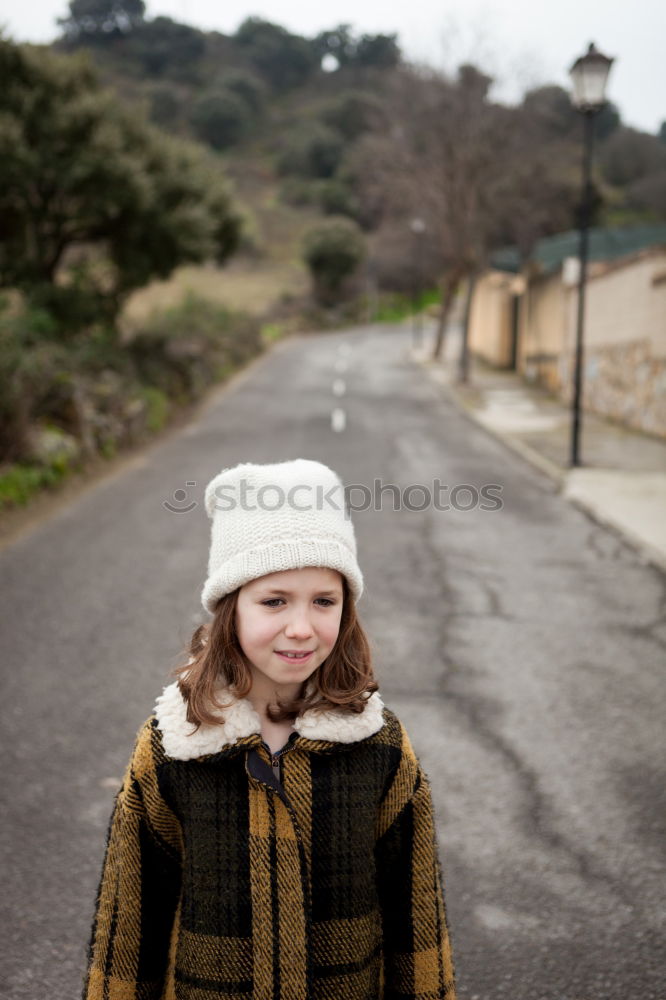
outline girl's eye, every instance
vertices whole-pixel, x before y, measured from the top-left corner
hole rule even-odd
[[[282,601],[282,598],[275,598],[271,599],[267,599],[261,602],[264,606],[275,607],[276,605],[274,602]],[[323,601],[325,607],[331,606],[334,602],[333,600],[326,598],[320,598],[316,601]]]

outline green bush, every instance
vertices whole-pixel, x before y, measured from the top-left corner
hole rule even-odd
[[[206,44],[204,32],[185,24],[177,22],[167,16],[160,15],[137,26],[124,41],[124,46],[127,56],[137,60],[143,68],[146,74],[154,76],[167,76],[187,82],[196,82],[200,61],[204,55]]]
[[[32,464],[15,463],[0,469],[0,509],[7,509],[26,505],[34,494],[45,488],[56,486],[65,476],[68,468],[60,463],[47,466]]]
[[[154,433],[159,431],[166,425],[169,414],[169,403],[167,397],[164,392],[153,386],[141,386],[141,397],[147,405],[146,416],[146,426],[149,431]]]
[[[419,293],[415,299],[403,293],[393,292],[385,292],[380,294],[378,303],[370,320],[376,322],[397,322],[409,318],[415,310],[419,313],[431,305],[438,304],[441,300],[441,294],[439,289],[430,289]]]
[[[61,345],[51,339],[57,326],[46,310],[33,308],[21,309],[17,312],[10,310],[7,296],[0,298],[0,462],[12,462],[24,456],[27,445],[27,437],[32,418],[47,394],[56,374],[66,362],[66,351]]]
[[[303,244],[303,258],[310,269],[313,279],[315,296],[320,303],[325,304],[331,303],[340,297],[345,280],[354,273],[365,256],[365,242],[360,227],[353,220],[340,216],[333,216],[307,231]]]
[[[320,118],[325,125],[336,130],[348,140],[354,140],[371,127],[374,121],[382,115],[382,105],[378,97],[370,93],[351,91],[345,91],[324,107],[320,113]]]
[[[261,328],[261,336],[262,340],[266,345],[281,339],[284,335],[285,331],[285,323],[275,322],[273,323],[265,323]]]
[[[234,93],[242,99],[256,116],[263,108],[266,96],[266,87],[255,74],[239,70],[225,72],[217,81],[219,89]]]
[[[152,314],[128,345],[120,346],[112,328],[99,323],[65,344],[54,338],[53,322],[45,311],[27,307],[10,310],[7,297],[0,296],[0,508],[23,505],[42,488],[54,486],[84,460],[97,455],[112,458],[121,448],[163,428],[169,420],[172,405],[193,401],[218,379],[224,378],[262,350],[273,332],[262,331],[259,319],[224,308],[190,292],[176,307]]]
[[[326,178],[332,176],[341,162],[344,151],[344,140],[337,131],[325,125],[315,122],[298,126],[291,131],[286,138],[285,143],[277,158],[276,166],[279,174],[284,175],[288,174],[308,178]]]
[[[313,186],[316,199],[323,212],[328,215],[344,215],[355,219],[359,208],[358,200],[348,185],[338,178],[318,180]]]
[[[220,372],[227,373],[243,364],[262,349],[259,321],[247,314],[234,311],[204,298],[189,290],[178,305],[165,310],[155,310],[141,325],[127,347],[141,382],[161,391],[170,400],[188,402],[194,399],[220,376]]]
[[[203,93],[195,102],[190,116],[191,124],[198,137],[217,150],[225,149],[237,143],[248,130],[251,124],[251,112],[248,104],[242,97],[230,90],[217,89]]]
[[[360,65],[386,68],[390,68],[398,65],[401,55],[396,34],[387,35],[383,34],[373,35],[364,34],[357,43],[354,61]]]
[[[150,120],[162,127],[172,127],[174,123],[180,116],[182,108],[182,99],[179,91],[172,83],[164,82],[153,85],[148,92],[150,100],[149,111]]]
[[[318,65],[318,60],[307,39],[292,34],[282,27],[258,17],[248,17],[240,26],[233,37],[257,70],[277,92],[281,92],[303,84],[314,72]]]

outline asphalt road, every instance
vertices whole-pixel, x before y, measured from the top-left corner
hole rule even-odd
[[[664,901],[664,670],[666,637],[664,577],[556,494],[548,481],[461,414],[408,357],[409,335],[405,329],[368,327],[284,341],[211,396],[193,423],[158,442],[0,553],[3,608],[2,648],[3,790],[2,995],[6,1000],[78,997],[109,812],[133,741],[196,622],[207,619],[199,603],[208,553],[209,525],[202,503],[204,486],[221,468],[238,462],[317,458],[338,470],[356,507],[376,482],[396,488],[354,515],[366,590],[358,609],[371,639],[384,700],[402,717],[431,780],[461,1000],[651,1000],[666,996],[663,961]],[[500,508],[482,510],[481,489],[492,485]],[[455,498],[453,509],[437,509],[417,484],[433,492],[440,482],[439,507]]]

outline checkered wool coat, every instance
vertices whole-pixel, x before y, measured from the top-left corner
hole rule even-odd
[[[201,727],[194,735],[176,682],[165,688],[152,715],[140,729],[111,817],[88,955],[83,1000],[385,1000],[455,1000],[454,975],[429,781],[401,722],[374,691],[360,714],[304,712],[294,723],[295,734],[277,762],[262,739],[259,717],[248,699],[235,699],[227,688],[221,698],[231,704],[219,725]]]

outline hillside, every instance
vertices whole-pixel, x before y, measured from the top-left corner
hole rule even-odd
[[[549,85],[526,94],[521,107],[510,109],[488,102],[490,79],[477,67],[461,67],[456,80],[405,63],[394,35],[357,36],[349,25],[339,25],[308,39],[260,18],[250,17],[231,35],[203,31],[167,17],[146,18],[143,0],[72,0],[54,49],[62,53],[86,52],[102,82],[139,116],[173,136],[205,146],[233,185],[233,197],[246,218],[244,236],[234,256],[222,266],[186,266],[134,293],[125,305],[125,318],[137,322],[155,303],[170,304],[188,287],[236,307],[267,315],[284,299],[301,298],[308,293],[309,276],[300,254],[306,230],[327,214],[350,216],[364,229],[369,250],[369,265],[379,289],[408,291],[413,284],[431,288],[464,251],[451,245],[469,220],[456,220],[455,205],[443,211],[436,186],[479,117],[487,145],[501,145],[494,176],[481,161],[482,149],[469,148],[455,165],[464,183],[478,188],[454,196],[462,204],[472,197],[482,213],[486,190],[498,189],[469,238],[491,249],[513,243],[525,251],[534,240],[570,227],[578,198],[580,119],[563,89]],[[617,109],[610,104],[598,118],[597,222],[617,223],[666,220],[666,135],[652,136],[623,127]],[[417,259],[408,225],[409,213],[434,213]],[[415,167],[425,176],[399,176],[398,160],[406,150],[405,171]],[[444,99],[443,113],[438,117],[437,104]]]

